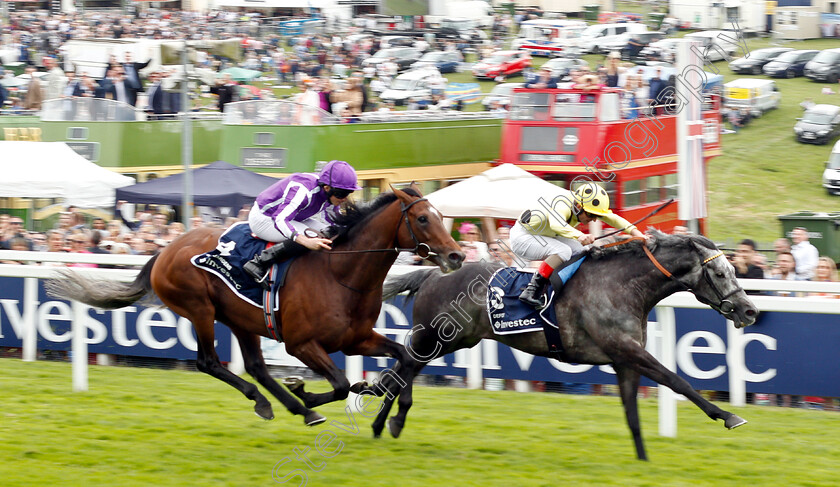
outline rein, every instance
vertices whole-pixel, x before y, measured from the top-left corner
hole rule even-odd
[[[409,220],[407,212],[413,205],[422,201],[427,201],[426,198],[420,198],[406,205],[400,202],[402,216],[396,229],[395,242],[395,246],[392,248],[336,251],[334,250],[327,251],[328,261],[331,261],[331,254],[349,254],[360,253],[383,252],[396,252],[409,251],[425,258],[436,254],[432,252],[428,244],[419,242],[414,233]],[[403,219],[415,244],[415,248],[400,248],[397,241],[399,234],[399,230],[402,224]],[[343,287],[360,294],[363,294],[372,290],[372,288],[365,291],[357,289],[342,282],[336,278],[336,282]]]
[[[719,251],[715,254],[703,260],[700,265],[704,278],[711,288],[720,302],[716,305],[701,296],[697,295],[693,289],[676,277],[659,262],[645,244],[645,239],[641,237],[632,237],[627,239],[605,245],[601,248],[607,248],[625,244],[636,241],[642,241],[642,247],[646,255],[653,265],[664,275],[676,283],[684,290],[692,293],[701,303],[706,304],[722,314],[728,314],[734,310],[734,306],[727,298],[742,290],[739,286],[734,290],[726,295],[722,294],[711,278],[706,267],[708,263],[720,257],[724,256],[723,252]]]
[[[415,248],[401,248],[396,245],[391,248],[374,249],[352,250],[331,250],[327,252],[330,254],[351,254],[360,253],[383,252],[395,252],[397,253],[406,251],[418,254],[422,257],[426,257],[434,254],[427,244],[419,242],[414,233],[409,220],[407,212],[411,206],[422,201],[427,201],[426,198],[420,198],[406,205],[401,202],[401,211],[404,217],[404,221],[415,244]],[[403,220],[401,219],[397,229],[397,236]],[[425,256],[418,252],[425,247]],[[397,243],[395,238],[395,244]]]
[[[624,231],[632,226],[635,226],[645,220],[651,217],[675,201],[675,199],[671,198],[655,209],[648,214],[634,222],[629,226],[598,237],[595,237],[594,240],[605,238],[615,235]]]

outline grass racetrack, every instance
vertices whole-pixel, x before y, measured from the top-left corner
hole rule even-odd
[[[372,439],[368,419],[360,413],[351,414],[360,430],[355,434],[330,423],[334,420],[353,427],[342,402],[320,408],[328,422],[314,428],[306,428],[299,417],[292,417],[274,400],[276,418],[268,423],[254,416],[251,403],[229,386],[202,373],[90,366],[90,391],[72,393],[70,364],[1,359],[0,389],[3,393],[0,462],[0,483],[4,486],[62,485],[255,486],[277,485],[272,475],[275,465],[287,457],[292,460],[276,469],[278,480],[298,467],[307,472],[307,485],[340,486],[698,486],[782,485],[787,486],[837,486],[840,468],[839,413],[754,406],[730,409],[751,422],[731,432],[707,418],[689,402],[679,403],[678,438],[658,437],[656,400],[640,400],[643,429],[651,462],[636,462],[619,398],[535,393],[472,391],[449,388],[416,388],[414,408],[401,438]],[[316,436],[327,429],[338,435],[326,451],[343,444],[340,452],[328,459],[316,452]],[[313,471],[295,457],[294,448],[304,450],[320,471]],[[299,476],[287,478],[288,485],[304,485]],[[326,383],[313,383],[315,390],[324,390]]]

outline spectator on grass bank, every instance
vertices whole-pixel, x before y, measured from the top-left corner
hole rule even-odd
[[[815,277],[811,280],[818,282],[839,282],[838,273],[836,263],[829,257],[824,256],[819,257],[815,272]],[[836,298],[840,299],[840,293],[812,292],[807,295],[810,297],[817,297]]]
[[[754,265],[755,249],[756,246],[754,241],[750,239],[744,239],[737,246],[733,261],[736,278],[757,279],[764,279],[764,272],[758,266]],[[745,293],[752,295],[761,295],[761,291],[750,290]]]
[[[783,251],[777,254],[775,265],[771,271],[771,279],[778,280],[783,280],[794,281],[801,280],[795,272],[796,262],[793,253]],[[775,295],[782,296],[796,296],[797,293],[785,291],[778,291]]]
[[[807,229],[803,227],[798,227],[793,230],[792,236],[794,244],[790,250],[796,261],[796,273],[800,279],[806,280],[812,278],[819,258],[819,251],[809,241],[809,237]]]

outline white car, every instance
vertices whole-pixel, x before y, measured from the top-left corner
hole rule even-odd
[[[822,179],[823,186],[829,194],[833,194],[840,195],[840,142],[837,142],[834,146],[828,161],[826,163],[826,168],[824,171]]]
[[[499,102],[500,105],[505,106],[509,105],[512,96],[513,90],[524,86],[524,83],[502,83],[497,85],[481,100],[485,110],[489,110],[492,103]]]
[[[421,69],[408,71],[396,77],[388,88],[380,94],[380,99],[384,102],[392,102],[398,106],[406,104],[410,99],[415,98],[422,99],[431,97],[431,90],[430,83],[434,80],[441,78],[441,74],[437,70],[432,67],[425,67]]]

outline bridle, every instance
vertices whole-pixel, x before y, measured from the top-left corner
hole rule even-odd
[[[400,203],[400,207],[402,216],[396,230],[396,233],[393,247],[378,249],[350,250],[331,250],[326,253],[331,254],[347,254],[358,253],[381,252],[411,252],[416,254],[423,258],[439,255],[433,252],[428,244],[420,242],[416,236],[411,225],[408,215],[408,210],[415,204],[427,200],[424,196],[408,204]],[[402,224],[404,220],[408,230],[415,245],[414,248],[400,248],[398,242],[399,234],[399,230]]]
[[[418,240],[412,228],[410,220],[408,216],[408,211],[413,205],[422,201],[427,201],[426,198],[420,198],[406,205],[400,201],[400,208],[402,215],[399,221],[396,231],[393,248],[336,251],[334,250],[327,251],[329,265],[331,266],[331,254],[347,254],[358,253],[381,252],[401,252],[406,251],[414,253],[423,258],[439,255],[432,251],[429,245]],[[401,227],[404,220],[410,235],[415,245],[414,248],[400,248],[398,243],[400,226]],[[343,287],[360,294],[363,294],[373,289],[363,290],[357,289],[342,282],[336,277],[336,282]]]
[[[698,301],[709,306],[718,312],[724,315],[731,313],[735,308],[733,303],[728,300],[729,297],[743,290],[739,285],[732,291],[724,295],[714,281],[711,276],[707,265],[714,260],[725,255],[720,250],[715,254],[703,260],[700,265],[702,274],[704,279],[714,293],[718,301],[717,305],[701,295],[666,269],[655,257],[645,244],[645,239],[641,237],[631,237],[631,238],[602,246],[606,248],[613,246],[620,245],[634,241],[642,241],[642,247],[647,257],[661,273],[676,283],[684,290],[692,293]]]

